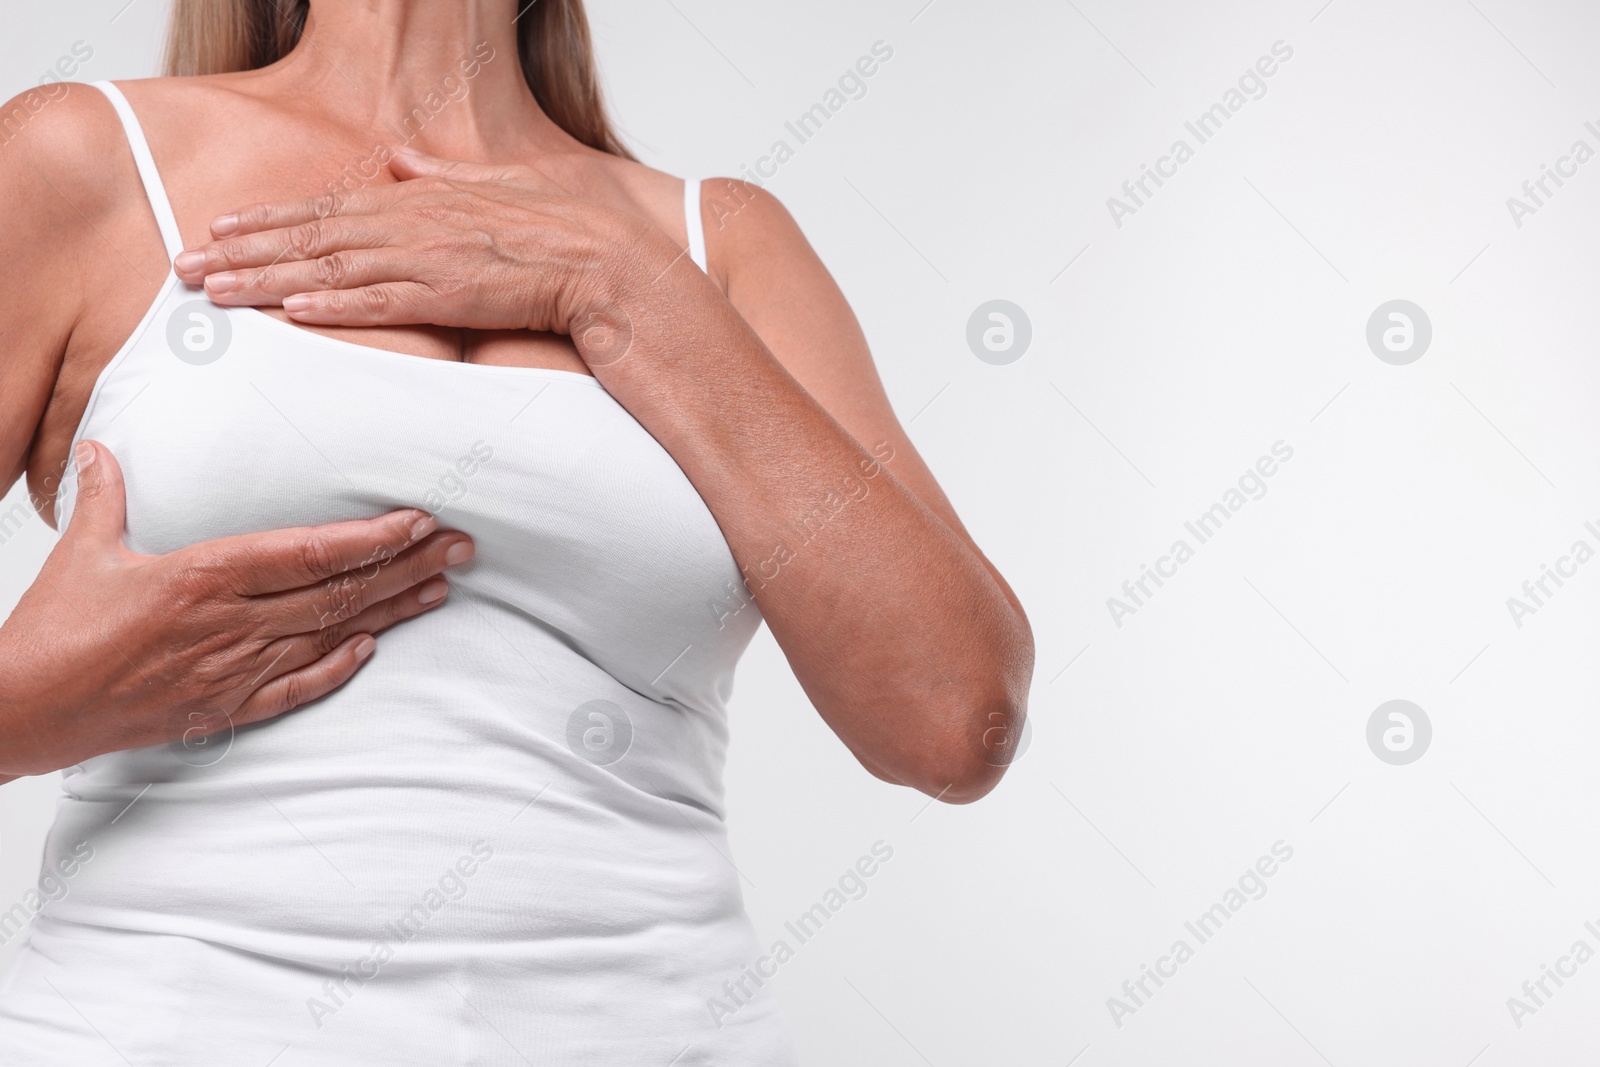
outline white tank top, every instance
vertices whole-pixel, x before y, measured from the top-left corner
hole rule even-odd
[[[0,1060],[13,1065],[100,1062],[110,1046],[132,1063],[660,1065],[792,1064],[793,1055],[744,906],[722,819],[726,710],[736,663],[760,623],[716,520],[670,455],[593,377],[573,372],[448,362],[379,350],[311,333],[251,309],[217,307],[171,273],[137,329],[100,375],[76,434],[107,445],[126,474],[129,548],[157,554],[223,536],[424,508],[476,539],[476,559],[453,572],[445,605],[381,635],[375,657],[342,689],[291,714],[208,741],[100,755],[66,771],[29,940],[0,984]],[[170,257],[182,249],[177,225],[138,122],[115,86],[97,82],[119,112]],[[692,255],[705,268],[697,181],[684,192]],[[70,521],[74,489],[69,478],[57,508]],[[15,934],[16,909],[0,918],[0,940]]]

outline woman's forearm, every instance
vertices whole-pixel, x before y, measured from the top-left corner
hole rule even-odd
[[[603,384],[669,451],[706,501],[744,574],[748,590],[734,591],[719,611],[736,611],[751,592],[819,712],[874,772],[954,801],[975,799],[993,786],[1014,748],[1032,668],[1031,637],[1020,610],[976,553],[895,477],[892,444],[856,441],[789,373],[707,277],[682,262],[654,282],[643,274],[618,280],[615,295],[574,332],[593,369]]]
[[[25,681],[26,674],[34,673],[48,651],[36,643],[19,639],[18,619],[12,618],[0,625],[0,785],[21,777],[47,773],[75,762],[63,754],[67,739],[59,735],[53,738],[40,725],[52,716],[43,703],[45,687]]]
[[[22,713],[18,703],[17,694],[8,689],[6,679],[0,678],[0,752],[6,753],[5,759],[9,763],[16,758],[19,739],[15,734],[13,725]],[[10,774],[0,771],[0,786],[23,776],[18,774]]]

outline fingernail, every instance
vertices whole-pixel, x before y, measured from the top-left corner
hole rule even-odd
[[[308,309],[312,303],[312,298],[304,294],[295,294],[282,299],[282,307],[289,312],[296,312]]]
[[[236,214],[226,214],[216,218],[211,224],[211,230],[215,236],[227,236],[232,234],[238,229],[238,218]]]
[[[447,566],[455,566],[465,563],[474,557],[474,545],[469,541],[462,541],[453,545],[447,550],[445,558]]]
[[[375,650],[376,643],[375,639],[369,635],[363,635],[355,644],[353,652],[357,662],[364,662]]]
[[[413,543],[430,534],[437,526],[436,520],[433,516],[429,515],[416,520],[410,528],[410,538]]]
[[[433,604],[443,599],[447,595],[448,583],[441,578],[424,584],[419,591],[419,602],[423,605]]]
[[[74,454],[76,470],[80,473],[93,464],[97,456],[96,450],[87,442],[80,442],[76,448]]]
[[[205,253],[197,251],[185,251],[175,257],[174,264],[178,271],[186,273],[196,271],[205,264]]]
[[[207,276],[204,283],[206,289],[210,292],[219,294],[229,292],[238,287],[238,275],[233,272],[224,272]]]

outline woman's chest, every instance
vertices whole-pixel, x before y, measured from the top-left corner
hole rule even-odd
[[[27,477],[32,496],[48,519],[69,462],[69,449],[97,381],[112,357],[146,327],[169,267],[159,241],[142,241],[147,220],[131,218],[108,225],[108,238],[126,250],[121,258],[86,265],[85,289],[102,295],[86,303],[67,343],[52,391],[27,461]],[[233,309],[229,316],[257,316],[274,320],[269,328],[301,332],[346,346],[380,350],[379,355],[486,367],[543,369],[588,376],[588,369],[568,336],[526,331],[476,331],[422,324],[387,327],[308,327],[291,323],[280,308]],[[193,290],[193,298],[204,300],[204,294]]]
[[[129,346],[103,373],[85,415],[82,434],[105,444],[122,468],[127,491],[127,545],[138,553],[164,553],[220,537],[367,517],[414,506],[475,537],[478,555],[456,584],[568,636],[599,659],[665,651],[664,665],[691,643],[736,657],[760,621],[717,521],[673,458],[593,377],[554,369],[446,362],[361,347],[313,335],[246,309],[219,309],[179,285],[158,301]],[[72,493],[68,481],[60,518],[69,521]]]

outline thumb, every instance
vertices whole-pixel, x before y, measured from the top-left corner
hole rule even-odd
[[[124,481],[120,466],[109,450],[96,442],[84,440],[77,447],[74,454],[76,484],[72,514],[64,537],[86,538],[99,543],[121,545],[126,525],[126,498]]]
[[[431,176],[463,181],[492,181],[509,179],[518,168],[514,166],[483,164],[443,159],[425,154],[407,146],[402,146],[396,150],[389,163],[390,170],[401,180]]]

